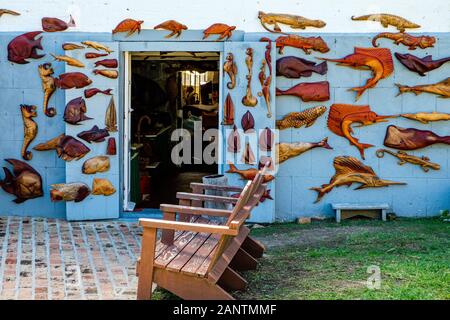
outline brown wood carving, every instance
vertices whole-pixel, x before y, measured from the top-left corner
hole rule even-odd
[[[12,173],[8,168],[4,167],[3,168],[6,177],[0,181],[0,185],[5,192],[17,196],[13,201],[18,204],[22,203],[27,200],[43,196],[42,179],[40,174],[32,167],[26,163],[16,159],[6,159],[4,160],[13,166]]]
[[[247,85],[246,94],[242,99],[242,104],[249,107],[253,107],[257,105],[258,101],[256,97],[254,97],[251,91],[252,70],[253,64],[253,49],[251,48],[247,48],[246,53],[246,57],[245,62],[248,70],[248,74],[246,77],[247,81]]]
[[[118,66],[118,60],[116,59],[105,59],[98,61],[94,63],[95,67],[102,66],[108,68],[117,68]]]
[[[408,114],[401,114],[400,116],[408,119],[418,121],[422,123],[427,124],[430,122],[439,121],[449,121],[450,119],[450,114],[446,113],[442,113],[434,112],[429,113],[421,112],[422,113]]]
[[[108,78],[113,79],[119,78],[118,77],[118,71],[116,70],[112,70],[98,69],[94,69],[93,72],[96,75],[101,75]]]
[[[277,120],[276,123],[277,128],[281,130],[293,127],[294,128],[299,128],[303,126],[309,127],[313,125],[317,119],[319,117],[325,113],[327,109],[325,106],[317,106],[310,108],[306,109],[300,112],[292,112],[287,115],[281,120]]]
[[[85,98],[90,98],[99,93],[101,93],[105,95],[112,95],[112,89],[109,89],[101,90],[97,88],[92,88],[84,90],[84,94]]]
[[[174,20],[168,20],[154,27],[154,29],[162,29],[167,30],[172,32],[164,37],[169,38],[175,35],[177,39],[181,34],[183,30],[187,30],[188,28],[187,26],[178,22]]]
[[[111,97],[105,116],[105,126],[107,131],[112,132],[116,132],[118,131],[117,124],[117,114],[113,96]]]
[[[84,157],[91,150],[80,141],[76,139],[69,135],[61,134],[61,135],[46,142],[37,145],[32,149],[39,151],[56,150],[57,154],[62,160],[67,161],[78,160]]]
[[[7,48],[8,54],[8,61],[19,64],[26,64],[30,62],[25,59],[39,59],[45,56],[45,54],[38,54],[37,49],[44,50],[41,43],[42,37],[35,39],[43,31],[34,31],[32,32],[25,33],[16,37],[9,43]]]
[[[444,64],[450,61],[450,57],[445,58],[437,60],[432,60],[432,55],[428,55],[423,58],[418,57],[410,54],[406,54],[394,53],[395,57],[408,69],[413,72],[415,72],[422,76],[426,76],[425,72],[426,73],[438,68]]]
[[[73,43],[65,43],[62,45],[62,49],[66,51],[82,49],[86,48],[84,46]]]
[[[330,50],[325,41],[320,37],[303,37],[293,34],[285,36],[281,36],[276,39],[276,47],[279,48],[279,53],[283,55],[284,47],[288,46],[299,49],[303,50],[305,54],[309,54],[313,51],[317,51],[322,53],[326,53]],[[262,41],[267,41],[270,39],[264,37],[259,40]]]
[[[225,101],[224,110],[223,120],[222,124],[225,125],[234,125],[234,104],[229,93],[228,93]]]
[[[288,95],[292,95],[297,97],[301,99],[301,100],[305,102],[316,101],[326,101],[330,99],[329,82],[327,81],[320,81],[320,82],[300,83],[286,90],[281,90],[276,87],[276,96]]]
[[[94,142],[101,142],[105,141],[105,137],[109,137],[109,133],[107,129],[101,129],[96,125],[95,125],[89,130],[83,131],[76,135],[78,137],[84,140],[89,143]]]
[[[93,119],[86,116],[87,109],[85,101],[82,97],[78,97],[78,98],[73,99],[66,104],[64,115],[64,121],[67,123],[71,124],[76,125],[83,121]]]
[[[115,193],[117,191],[116,190],[110,181],[107,179],[94,178],[93,183],[92,190],[92,194],[95,195],[100,195],[109,196]]]
[[[55,78],[55,84],[58,88],[63,89],[70,89],[75,88],[77,89],[85,87],[91,84],[92,80],[90,79],[84,74],[80,72],[71,72],[62,74],[57,78]]]
[[[293,157],[295,157],[303,153],[312,149],[317,148],[333,149],[328,143],[328,138],[325,138],[320,141],[312,143],[310,142],[285,143],[280,143],[276,144],[276,153],[277,157],[276,159],[276,163],[279,164]]]
[[[256,162],[254,154],[251,148],[251,146],[249,142],[246,143],[246,144],[243,152],[241,161],[246,164],[255,164]]]
[[[408,92],[412,92],[417,95],[418,95],[424,92],[438,95],[444,98],[450,98],[450,77],[435,84],[431,84],[412,86],[408,86],[404,85],[396,84],[399,89],[398,95]]]
[[[144,21],[142,20],[126,19],[122,21],[112,30],[112,34],[124,32],[127,32],[126,38],[130,36],[136,32],[139,34],[141,30],[141,25],[142,25]]]
[[[116,146],[116,142],[114,137],[110,137],[109,139],[108,137],[107,148],[106,154],[109,155],[116,155],[117,153]]]
[[[240,170],[233,164],[229,164],[230,168],[227,172],[228,173],[236,173],[240,175],[244,180],[253,180],[257,173],[258,173],[258,169],[254,168],[250,168],[245,170]],[[275,179],[276,178],[272,175],[264,175],[263,182],[266,183]]]
[[[230,26],[226,24],[220,23],[215,23],[203,31],[204,34],[203,39],[207,39],[210,35],[215,34],[219,35],[219,37],[216,41],[223,40],[227,40],[232,36],[232,32],[236,29],[236,26]]]
[[[266,48],[265,55],[265,60],[263,60],[259,75],[258,77],[261,85],[262,91],[258,92],[258,96],[263,96],[266,103],[267,109],[268,110],[267,115],[268,119],[272,117],[271,106],[271,101],[270,89],[272,78],[272,65],[271,54],[272,42],[268,41]],[[265,76],[265,70],[267,64],[269,71],[269,76]]]
[[[404,128],[398,127],[394,125],[387,126],[386,135],[384,141],[385,146],[401,150],[414,150],[426,147],[434,144],[439,143],[450,145],[450,136],[439,136],[433,132],[428,130],[421,130],[413,128]]]
[[[225,73],[227,73],[231,81],[227,83],[227,88],[231,90],[235,87],[236,83],[237,67],[236,63],[234,61],[234,56],[231,52],[227,54],[226,61],[223,66],[223,69]]]
[[[41,23],[42,21],[42,27],[44,31],[49,32],[58,32],[63,31],[69,28],[70,27],[74,27],[76,26],[75,22],[72,17],[70,15],[70,19],[67,23],[57,18],[47,17],[42,18]]]
[[[397,151],[397,153],[386,149],[378,149],[376,152],[377,157],[380,158],[384,157],[384,154],[387,153],[399,159],[398,164],[402,165],[406,163],[409,163],[420,166],[424,170],[422,171],[428,172],[430,168],[434,170],[440,170],[440,165],[436,163],[431,162],[429,158],[425,156],[420,157],[409,154],[403,151]]]
[[[86,198],[91,192],[90,188],[86,184],[82,183],[62,183],[60,184],[52,184],[51,186],[52,188],[50,192],[51,201],[55,202],[60,201],[69,201],[80,202]]]
[[[34,140],[38,132],[38,127],[36,123],[33,118],[37,116],[37,107],[33,105],[26,105],[22,104],[20,107],[23,121],[24,129],[24,139],[22,148],[21,153],[23,160],[31,160],[33,155],[32,156],[32,152],[27,150],[32,141]]]
[[[233,128],[233,129],[230,133],[227,139],[227,150],[230,152],[234,153],[238,153],[240,150],[240,136],[237,128],[235,124]]]
[[[21,14],[17,12],[12,10],[4,9],[0,9],[0,17],[5,14],[13,15],[14,16],[18,16]]]
[[[278,59],[276,62],[276,76],[283,76],[287,78],[293,78],[297,79],[301,77],[310,77],[313,72],[322,75],[326,74],[328,69],[327,66],[327,62],[325,61],[319,64],[315,62],[293,56],[289,56]]]
[[[358,123],[362,126],[364,126],[387,121],[386,119],[395,117],[397,116],[381,116],[372,111],[368,105],[360,106],[345,104],[333,104],[330,108],[330,110],[327,124],[329,129],[336,134],[345,138],[360,151],[361,158],[365,160],[364,149],[374,146],[370,144],[360,143],[358,139],[352,136],[353,130],[351,124]]]
[[[85,67],[83,63],[80,61],[74,58],[69,57],[64,55],[62,55],[64,56],[51,54],[56,61],[66,62],[67,64],[68,65],[81,68]]]
[[[266,127],[265,129],[261,131],[259,138],[259,146],[260,150],[265,151],[271,151],[274,143],[274,133],[269,129],[271,128]]]
[[[301,16],[289,14],[267,13],[262,12],[264,11],[259,11],[258,16],[263,27],[263,28],[270,32],[275,33],[282,33],[281,29],[278,24],[284,24],[289,26],[294,29],[304,29],[307,27],[323,28],[326,24],[323,20],[312,20]],[[268,27],[268,25],[273,25],[273,30]]]
[[[94,49],[98,51],[104,51],[109,54],[110,53],[114,51],[110,49],[110,48],[104,45],[97,42],[91,41],[82,41],[81,43],[87,47],[93,48]]]
[[[391,14],[380,13],[376,14],[370,14],[357,17],[353,16],[350,18],[355,21],[375,21],[380,22],[382,26],[386,28],[390,25],[396,27],[400,32],[404,32],[408,28],[420,28],[421,26],[417,24],[407,20],[399,16],[393,15]]]
[[[436,41],[435,37],[429,36],[413,36],[407,33],[393,33],[386,32],[376,35],[372,40],[372,44],[374,47],[378,47],[378,44],[375,42],[380,38],[384,38],[388,39],[393,40],[396,45],[402,44],[409,47],[409,50],[414,50],[418,47],[424,49],[429,47],[433,47]]]
[[[85,161],[82,166],[82,173],[87,174],[93,174],[101,172],[107,172],[110,168],[110,162],[109,157],[105,156],[96,156]]]
[[[405,185],[406,183],[385,180],[378,177],[370,166],[365,165],[356,158],[348,156],[339,156],[334,159],[333,164],[335,171],[335,175],[331,178],[329,183],[325,184],[320,187],[314,187],[310,190],[318,191],[318,195],[315,203],[319,202],[325,194],[331,191],[335,187],[343,186],[344,185],[349,186],[354,183],[358,183],[360,184],[355,190],[368,188],[383,187],[391,185]]]
[[[49,117],[52,117],[56,115],[56,109],[52,107],[53,108],[48,108],[49,101],[56,89],[56,82],[54,77],[51,77],[54,73],[53,69],[50,63],[44,63],[46,64],[38,65],[38,69],[41,80],[42,86],[44,93],[44,103],[43,101],[44,114]]]
[[[106,56],[110,55],[107,53],[102,53],[88,52],[89,53],[85,53],[85,58],[88,59],[93,59]]]
[[[244,131],[245,132],[246,132],[250,130],[254,130],[254,127],[255,123],[254,118],[250,112],[251,111],[247,111],[242,117],[241,121],[241,125]]]

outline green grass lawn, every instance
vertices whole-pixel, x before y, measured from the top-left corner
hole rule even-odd
[[[267,246],[266,254],[260,260],[258,270],[243,273],[244,278],[249,282],[247,292],[234,292],[234,296],[239,299],[450,299],[450,224],[436,219],[402,219],[388,222],[360,220],[346,221],[340,224],[331,221],[317,222],[308,225],[288,224],[275,224],[264,228],[252,229],[252,235]],[[381,289],[369,289],[366,284],[369,274],[366,269],[372,265],[379,266],[381,273]],[[169,293],[159,289],[154,294],[155,299],[174,298]]]

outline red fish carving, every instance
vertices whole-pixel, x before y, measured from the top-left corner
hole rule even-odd
[[[258,169],[254,168],[250,168],[245,170],[239,170],[235,165],[230,163],[229,165],[230,167],[227,173],[235,173],[239,174],[242,178],[244,180],[253,180],[257,173],[258,173]],[[264,183],[270,182],[276,178],[272,175],[270,175],[266,174],[268,175],[264,175],[263,182]]]
[[[64,121],[70,124],[76,125],[83,121],[93,119],[88,117],[84,114],[88,111],[87,110],[86,104],[84,99],[80,97],[78,97],[68,102],[65,109],[64,116]]]
[[[84,90],[84,94],[85,98],[90,98],[99,93],[101,93],[105,95],[112,95],[111,91],[113,90],[111,89],[101,90],[97,88],[92,88]]]
[[[118,63],[117,59],[105,59],[95,62],[95,67],[102,66],[106,67],[107,68],[116,68],[118,67]]]
[[[42,31],[34,31],[32,32],[28,32],[16,37],[9,43],[7,48],[8,54],[8,60],[15,63],[20,64],[26,64],[30,62],[24,59],[39,59],[45,56],[45,54],[37,54],[36,49],[44,50],[41,43],[42,37],[35,39],[36,36],[42,33]]]
[[[85,87],[91,84],[92,80],[88,78],[85,74],[78,72],[71,72],[69,73],[65,73],[60,75],[59,78],[55,78],[55,84],[58,88],[63,89],[70,89],[75,88],[77,89]]]
[[[433,132],[428,130],[421,130],[413,128],[404,128],[398,127],[394,125],[389,125],[386,131],[386,135],[384,141],[385,146],[401,150],[414,150],[426,147],[434,144],[439,143],[450,145],[450,136],[439,136]]]
[[[293,95],[299,97],[302,101],[306,102],[313,101],[326,101],[330,99],[329,85],[329,81],[319,81],[321,82],[300,83],[294,86],[287,90],[281,90],[276,87],[276,96],[285,95]]]
[[[105,141],[105,137],[109,136],[109,132],[105,129],[99,129],[97,125],[94,125],[90,130],[82,131],[76,136],[90,143],[93,142],[101,142]]]
[[[108,137],[107,148],[106,154],[109,155],[115,155],[117,154],[116,149],[116,142],[114,137],[110,137],[109,139]]]
[[[39,151],[56,150],[57,154],[62,160],[67,161],[78,160],[85,156],[91,150],[80,141],[76,139],[69,135],[62,134],[57,137],[46,142],[37,145],[32,149]]]
[[[409,54],[405,54],[395,53],[396,58],[407,68],[411,71],[417,73],[421,76],[426,76],[425,73],[433,70],[438,68],[442,65],[450,61],[450,57],[445,58],[437,60],[432,60],[432,55],[427,55],[426,57],[422,58]]]
[[[42,27],[44,31],[49,32],[54,32],[63,31],[69,28],[70,27],[75,27],[76,25],[71,15],[70,14],[70,19],[67,23],[57,18],[46,17],[42,18],[41,23],[42,21]]]
[[[327,62],[325,61],[319,64],[315,62],[293,56],[290,56],[281,58],[276,61],[276,76],[284,76],[287,78],[291,78],[310,77],[313,72],[318,74],[323,75],[327,73]]]
[[[85,53],[85,58],[88,59],[93,59],[106,56],[110,55],[107,53],[102,53],[88,52],[89,53]]]

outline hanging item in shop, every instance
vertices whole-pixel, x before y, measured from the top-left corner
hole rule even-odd
[[[430,122],[439,121],[449,121],[450,119],[450,114],[446,113],[430,112],[431,113],[419,112],[421,113],[409,114],[401,114],[400,116],[408,119],[418,121],[422,123],[427,124]]]
[[[105,156],[96,156],[85,161],[82,166],[82,173],[87,174],[93,174],[101,172],[107,172],[110,168],[110,162],[109,157]]]
[[[95,195],[100,195],[109,196],[115,193],[117,191],[116,190],[112,184],[108,179],[94,178],[93,183],[92,190],[92,194]]]
[[[219,35],[218,39],[215,41],[223,40],[227,40],[232,36],[232,32],[236,29],[236,26],[230,26],[226,24],[220,23],[215,23],[203,31],[204,35],[202,39],[207,39],[210,35],[215,34]]]
[[[226,61],[223,66],[223,69],[225,73],[227,73],[231,81],[227,83],[227,88],[231,90],[235,87],[236,83],[237,67],[235,62],[234,61],[234,55],[230,52],[229,52],[226,57]]]
[[[397,153],[386,149],[378,149],[376,152],[377,157],[380,158],[384,157],[384,154],[387,153],[399,159],[398,164],[401,165],[409,163],[420,166],[424,172],[428,172],[430,168],[431,169],[436,170],[440,170],[440,165],[436,163],[431,162],[429,158],[425,156],[420,157],[409,154],[403,151],[397,151]]]
[[[85,101],[82,97],[78,97],[68,102],[65,108],[64,116],[63,118],[65,122],[73,125],[77,125],[81,122],[87,120],[91,120],[92,118],[86,116],[87,109]]]
[[[89,130],[83,131],[76,135],[78,137],[84,140],[89,143],[95,142],[99,143],[105,141],[105,137],[109,137],[109,133],[107,129],[101,129],[96,125],[95,125]]]
[[[226,98],[225,100],[223,120],[222,125],[233,125],[234,123],[234,104],[229,93],[228,93]]]
[[[426,73],[438,68],[444,64],[450,61],[450,57],[445,58],[437,60],[432,60],[432,55],[428,55],[423,58],[418,57],[410,54],[406,54],[394,53],[395,57],[408,69],[413,72],[417,73],[421,76],[426,76],[425,72]]]
[[[450,145],[450,136],[440,136],[431,131],[427,130],[421,130],[413,128],[406,128],[398,127],[394,125],[387,126],[386,135],[384,141],[384,145],[388,147],[397,149],[402,150],[414,150],[426,147],[434,144],[439,143]]]
[[[84,183],[78,182],[73,183],[69,183],[53,184],[52,183],[50,193],[51,201],[55,202],[60,201],[69,201],[80,202],[84,200],[91,192],[90,188]]]
[[[38,71],[41,79],[42,87],[44,94],[44,103],[43,101],[44,114],[49,117],[52,117],[56,115],[56,110],[54,107],[48,108],[49,101],[56,89],[55,78],[51,76],[55,73],[54,72],[51,63],[45,63],[38,66]]]
[[[45,54],[38,54],[36,50],[38,49],[43,50],[41,42],[42,41],[42,37],[35,39],[43,31],[35,31],[31,32],[25,33],[16,37],[10,41],[7,47],[8,55],[8,61],[19,64],[27,64],[30,62],[25,59],[39,59],[45,56]]]
[[[301,77],[310,77],[313,72],[322,75],[326,74],[328,69],[327,66],[327,62],[325,61],[319,64],[315,62],[293,56],[289,56],[278,59],[276,62],[276,76],[283,76],[292,79],[297,79]]]
[[[101,90],[97,88],[91,88],[89,89],[85,89],[84,92],[84,97],[86,98],[90,98],[94,96],[99,93],[101,93],[105,95],[112,95],[111,91],[113,90],[111,89],[109,89]]]
[[[235,173],[240,175],[241,176],[243,180],[253,180],[257,173],[258,173],[258,169],[254,168],[250,168],[245,170],[240,170],[233,164],[229,164],[230,167],[227,173]],[[276,178],[272,175],[270,175],[266,174],[268,175],[264,175],[263,182],[264,183],[270,182]]]
[[[242,129],[246,132],[250,131],[254,131],[254,127],[255,123],[254,117],[252,115],[248,110],[242,117],[241,122]]]
[[[270,32],[275,33],[282,33],[280,26],[277,24],[284,24],[289,26],[293,29],[304,29],[307,27],[323,28],[326,24],[323,20],[312,20],[301,16],[289,14],[265,13],[259,10],[258,17],[263,28]],[[273,25],[273,30],[268,27],[268,25]]]
[[[276,159],[276,163],[279,164],[293,157],[295,157],[303,153],[312,149],[317,148],[334,149],[327,143],[328,139],[327,137],[318,142],[311,143],[309,142],[283,143],[277,143],[275,147],[276,147],[276,153],[277,157]]]
[[[85,53],[85,58],[88,59],[93,59],[106,56],[110,55],[107,53],[102,53],[88,52],[89,53]]]
[[[82,49],[85,49],[85,47],[77,44],[71,43],[65,43],[62,45],[62,49],[66,51]]]
[[[27,200],[37,198],[43,196],[42,179],[41,175],[32,167],[25,162],[15,159],[6,159],[4,160],[13,166],[12,173],[7,167],[3,167],[5,175],[4,180],[0,180],[0,185],[5,192],[17,196],[13,201],[18,204],[22,203]]]
[[[254,97],[251,91],[252,70],[253,64],[253,49],[251,48],[247,48],[246,51],[246,57],[245,62],[247,66],[248,70],[248,74],[246,77],[247,81],[247,85],[246,94],[242,99],[242,104],[249,107],[253,107],[257,105],[258,101],[256,97]]]
[[[18,16],[21,14],[17,12],[12,10],[4,9],[0,9],[0,17],[5,14],[13,15],[14,16]]]
[[[288,95],[292,95],[297,97],[301,99],[301,100],[305,102],[316,101],[320,102],[321,101],[326,101],[330,99],[329,82],[327,81],[322,81],[318,82],[309,82],[311,83],[306,82],[300,83],[286,90],[281,90],[276,87],[276,96]]]
[[[139,34],[141,30],[141,25],[142,25],[144,21],[142,20],[126,19],[122,21],[112,30],[112,34],[120,33],[123,32],[127,32],[126,38],[130,36],[136,32]]]
[[[84,157],[91,150],[80,141],[69,135],[62,134],[57,137],[50,140],[44,143],[39,144],[34,147],[33,146],[33,150],[40,151],[56,150],[58,157],[65,161],[69,162],[73,160],[78,160]]]
[[[276,120],[276,127],[281,130],[289,128],[299,128],[303,126],[309,127],[313,125],[317,119],[326,112],[327,108],[324,106],[315,106],[317,107],[312,107],[300,112],[292,112],[287,115],[281,120]]]
[[[417,95],[418,95],[424,92],[438,95],[444,98],[450,98],[450,77],[435,84],[431,84],[412,86],[408,86],[404,85],[396,84],[399,89],[397,96],[404,93],[408,92],[412,92]]]
[[[95,67],[102,66],[108,68],[116,68],[118,67],[118,63],[117,59],[105,59],[95,62]]]
[[[117,118],[116,109],[114,101],[114,97],[111,97],[109,104],[106,111],[105,118],[105,126],[107,131],[112,132],[117,132]]]
[[[54,60],[59,61],[66,62],[67,64],[68,65],[81,68],[84,68],[85,66],[82,62],[74,58],[63,55],[65,56],[63,56],[51,54],[54,58]]]
[[[49,32],[58,32],[63,31],[69,28],[70,27],[75,27],[76,25],[74,20],[72,16],[70,14],[70,19],[67,23],[64,21],[57,18],[47,17],[42,18],[41,23],[42,21],[42,27],[44,31]]]
[[[265,55],[265,60],[262,61],[262,65],[258,77],[262,88],[261,92],[258,92],[258,96],[263,96],[266,103],[267,109],[268,110],[267,115],[268,119],[272,117],[271,106],[271,101],[270,89],[272,78],[272,67],[271,54],[272,42],[268,41],[266,48]],[[269,72],[269,76],[266,77],[265,72],[266,65],[268,66]]]
[[[246,164],[255,164],[256,162],[254,154],[251,148],[251,146],[249,142],[247,142],[244,149],[242,156],[241,161]]]
[[[108,54],[114,52],[114,51],[110,49],[110,48],[105,45],[101,44],[97,42],[91,41],[82,41],[81,43],[86,46],[94,49],[98,51],[104,51],[108,53]]]
[[[274,134],[271,129],[267,127],[263,130],[262,130],[259,136],[259,146],[260,150],[265,151],[271,151],[274,141]]]
[[[237,128],[235,124],[233,127],[233,129],[230,133],[227,139],[227,148],[228,152],[237,153],[240,151],[240,136]]]
[[[108,138],[106,154],[109,155],[116,155],[117,153],[116,146],[116,142],[114,137],[109,137],[111,138]]]
[[[84,74],[80,72],[71,72],[62,74],[57,78],[55,78],[55,84],[58,88],[63,89],[72,89],[74,88],[79,89],[87,86],[91,84],[93,82],[92,81],[89,77]]]
[[[178,22],[174,20],[168,20],[154,27],[155,31],[157,29],[162,29],[167,30],[172,32],[164,37],[166,38],[170,38],[175,35],[177,39],[181,34],[183,30],[187,30],[188,28],[187,26]]]
[[[32,141],[34,140],[38,132],[38,127],[36,122],[32,119],[37,116],[37,107],[33,105],[29,105],[21,104],[20,107],[23,121],[24,129],[24,138],[23,145],[21,151],[22,158],[25,160],[31,160],[33,155],[32,156],[32,152],[27,150]]]
[[[95,69],[94,68],[93,73],[96,75],[101,75],[108,78],[113,79],[119,78],[118,77],[118,71],[114,70],[109,70],[101,69],[103,70]]]
[[[358,69],[371,69],[373,77],[367,80],[365,86],[352,88],[350,90],[357,91],[356,102],[365,91],[367,89],[375,87],[379,80],[383,79],[392,74],[394,70],[394,66],[390,50],[385,48],[354,48],[354,53],[340,59],[318,58],[318,59],[336,62],[340,65]]]
[[[334,159],[333,164],[335,171],[335,175],[330,180],[329,184],[324,184],[320,187],[314,187],[309,189],[319,192],[315,203],[319,202],[325,194],[330,192],[335,187],[339,187],[344,185],[349,186],[354,183],[359,183],[360,185],[354,190],[358,190],[367,188],[384,187],[392,185],[405,185],[406,183],[387,180],[382,179],[377,176],[371,167],[365,165],[356,158],[349,156],[339,156]]]
[[[388,39],[393,40],[396,45],[400,44],[400,43],[410,48],[408,50],[414,50],[418,47],[424,49],[429,47],[433,47],[436,41],[435,37],[429,36],[413,36],[407,33],[393,33],[385,32],[377,35],[372,39],[372,44],[374,47],[378,47],[378,44],[375,42],[380,38],[384,38]]]
[[[401,17],[390,14],[381,13],[377,14],[370,14],[357,17],[353,16],[352,15],[351,20],[358,21],[375,21],[379,22],[385,29],[390,25],[397,28],[400,32],[404,32],[405,29],[416,28],[420,28],[421,26],[415,23],[409,21]]]
[[[313,51],[317,51],[323,53],[330,51],[329,47],[327,45],[324,40],[320,37],[302,37],[294,34],[290,34],[286,36],[280,36],[275,40],[277,49],[279,47],[279,53],[283,55],[284,47],[287,46],[303,50],[305,54],[309,54]],[[259,40],[262,41],[269,41],[269,38],[264,37]]]
[[[336,134],[345,138],[360,151],[361,158],[365,160],[364,149],[374,146],[370,144],[360,143],[358,139],[352,136],[353,131],[352,126],[355,123],[359,123],[361,127],[381,122],[386,122],[388,118],[393,118],[397,116],[381,116],[372,111],[368,105],[361,106],[345,104],[334,104],[331,105],[327,124],[329,129]]]

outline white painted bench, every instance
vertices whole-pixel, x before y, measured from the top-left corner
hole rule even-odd
[[[333,209],[336,210],[336,222],[341,222],[342,211],[360,211],[355,214],[373,217],[373,216],[364,212],[364,210],[369,211],[377,210],[381,210],[381,219],[386,222],[386,213],[389,208],[389,204],[385,203],[335,203],[331,205]]]

